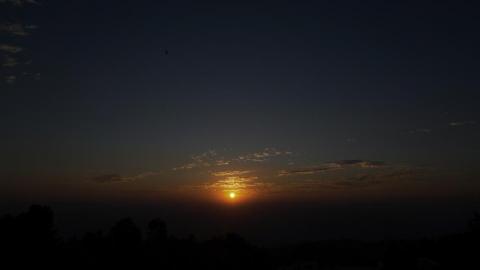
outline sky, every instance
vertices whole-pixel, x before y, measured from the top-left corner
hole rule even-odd
[[[10,209],[17,204],[41,203],[74,204],[85,213],[81,205],[106,204],[123,210],[125,205],[137,205],[135,213],[161,207],[163,212],[196,220],[217,220],[221,214],[191,214],[191,209],[220,209],[250,224],[273,224],[280,216],[295,220],[293,213],[342,215],[360,209],[367,215],[373,204],[376,208],[370,219],[386,219],[388,208],[393,215],[409,212],[402,218],[406,223],[429,212],[448,220],[459,212],[466,215],[479,209],[480,118],[478,80],[480,53],[478,4],[473,1],[123,1],[66,1],[0,0],[0,98],[2,131],[0,135],[0,209]],[[252,216],[288,204],[284,214],[271,214],[260,222]],[[410,209],[424,205],[421,215]],[[448,208],[451,215],[442,217],[441,210]],[[332,228],[342,223],[331,221]]]

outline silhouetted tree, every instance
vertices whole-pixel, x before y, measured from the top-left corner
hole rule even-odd
[[[56,236],[56,232],[54,228],[54,219],[53,212],[49,207],[37,205],[32,205],[28,211],[15,217],[8,215],[0,220],[0,242],[2,254],[7,261],[14,262],[20,267],[24,267],[33,262],[40,264],[51,266],[57,260],[54,260],[55,252],[58,246],[59,240]]]
[[[110,229],[109,236],[116,250],[117,249],[123,251],[139,248],[142,242],[142,235],[140,230],[135,224],[131,218],[126,218],[119,221]]]
[[[475,234],[480,234],[480,213],[476,212],[475,211],[474,216],[469,222],[469,227],[471,231]]]
[[[158,218],[151,220],[148,225],[148,237],[149,241],[158,243],[159,242],[165,242],[167,238],[167,228],[165,223],[162,219]]]
[[[477,257],[479,240],[480,215],[476,214],[469,223],[471,231],[433,239],[365,243],[360,241],[348,240],[337,240],[305,243],[276,249],[259,248],[252,245],[238,234],[231,233],[218,236],[206,241],[197,241],[194,236],[179,238],[167,236],[167,226],[162,219],[154,219],[148,223],[146,241],[143,241],[141,231],[130,218],[120,220],[105,234],[101,231],[86,234],[83,238],[61,241],[57,236],[54,224],[54,215],[49,207],[34,205],[28,211],[17,216],[7,215],[0,218],[0,267],[7,269],[41,268],[54,269],[88,269],[92,268],[119,269],[248,269],[300,269],[304,266],[313,265],[329,268],[342,267],[376,267],[381,264],[381,269],[464,269],[478,267]],[[5,268],[5,264],[15,266]]]

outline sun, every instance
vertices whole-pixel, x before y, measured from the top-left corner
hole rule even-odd
[[[230,192],[228,195],[230,199],[235,199],[236,197],[236,193],[234,192]]]

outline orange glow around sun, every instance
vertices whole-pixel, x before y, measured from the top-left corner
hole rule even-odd
[[[225,190],[221,190],[215,191],[213,193],[215,198],[221,202],[230,205],[235,205],[242,204],[250,202],[255,198],[257,193],[256,192],[251,190],[231,189],[223,189]]]
[[[249,171],[226,171],[222,172],[213,173],[214,180],[206,185],[205,188],[211,192],[208,194],[213,194],[215,199],[222,201],[223,203],[234,204],[242,204],[251,201],[256,196],[259,183],[257,182],[258,178]]]

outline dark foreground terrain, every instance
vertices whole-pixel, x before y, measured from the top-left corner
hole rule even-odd
[[[56,232],[53,212],[49,207],[34,205],[26,212],[16,215],[6,215],[0,218],[0,261],[3,269],[21,269],[25,267],[46,267],[45,269],[222,269],[479,269],[480,216],[476,215],[469,221],[469,229],[465,232],[432,239],[401,241],[364,242],[351,240],[319,241],[274,248],[264,248],[253,245],[240,236],[233,233],[215,237],[206,241],[199,241],[193,236],[185,238],[178,238],[168,235],[166,223],[160,219],[155,219],[149,222],[145,233],[129,218],[120,220],[105,232],[99,231],[86,234],[80,238],[62,239]]]

